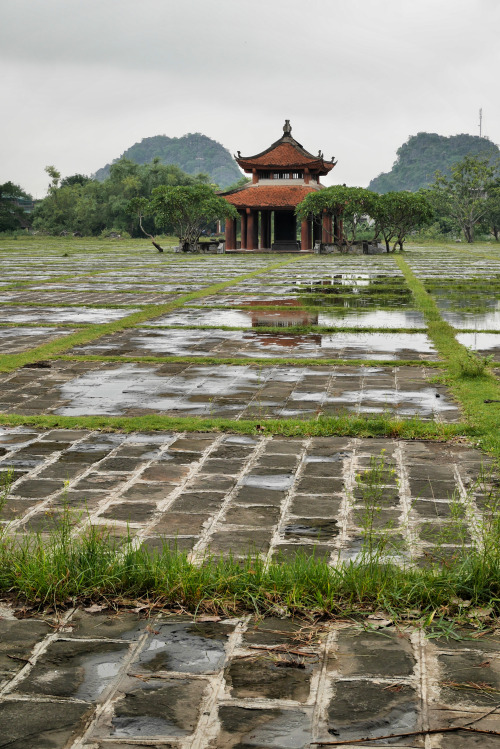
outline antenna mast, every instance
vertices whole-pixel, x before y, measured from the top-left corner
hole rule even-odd
[[[482,108],[480,108],[479,111],[479,136],[482,137]]]

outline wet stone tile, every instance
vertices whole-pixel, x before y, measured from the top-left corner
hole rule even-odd
[[[155,631],[148,639],[137,661],[131,667],[132,671],[145,672],[152,674],[163,671],[197,674],[211,673],[221,668],[225,660],[225,648],[227,637],[234,629],[234,625],[220,623],[183,621],[168,623],[155,622]]]
[[[148,522],[154,515],[157,509],[155,504],[144,502],[127,502],[123,503],[112,503],[104,512],[100,513],[99,517],[105,519],[124,521],[136,524]]]
[[[172,537],[162,536],[148,536],[143,539],[140,546],[152,554],[161,555],[167,553],[189,553],[198,541],[199,537],[193,536],[186,537],[176,535]]]
[[[344,630],[339,633],[338,648],[330,666],[344,677],[361,676],[368,674],[372,677],[384,677],[391,678],[412,676],[415,663],[409,636],[386,629],[382,632],[370,633],[357,630]]]
[[[328,563],[333,551],[336,559],[337,557],[337,551],[333,546],[310,541],[307,543],[277,543],[273,548],[273,561],[278,563],[287,562],[292,563],[298,559],[314,559]]]
[[[211,535],[209,542],[209,549],[210,553],[216,555],[220,554],[238,556],[243,556],[259,554],[266,554],[270,547],[271,537],[271,530],[256,529],[252,528],[243,530],[224,530],[224,528]]]
[[[303,494],[294,494],[290,508],[290,514],[297,516],[303,516],[307,514],[310,518],[336,518],[339,513],[341,505],[341,498],[332,498],[325,496],[318,496]]]
[[[179,512],[171,511],[165,513],[160,520],[153,525],[150,529],[150,534],[165,536],[186,535],[199,535],[211,517],[209,513],[202,514],[190,512]]]
[[[335,693],[328,709],[328,733],[337,740],[380,736],[417,730],[419,725],[418,699],[412,687],[399,684],[397,689],[387,689],[388,684],[361,680],[356,681],[341,681],[334,683]]]
[[[73,740],[79,736],[83,730],[92,710],[90,705],[82,702],[78,703],[64,702],[28,702],[17,700],[11,700],[0,703],[0,724],[2,728],[2,742],[11,749],[27,749],[31,746],[35,747],[32,740],[36,736],[37,748],[44,749],[63,749],[71,744]]]
[[[455,707],[462,705],[481,707],[492,705],[496,699],[500,690],[500,664],[497,652],[487,655],[481,652],[456,649],[451,653],[443,653],[437,656],[441,674],[440,689],[440,703]]]
[[[93,737],[101,737],[127,739],[137,739],[155,737],[162,739],[169,737],[180,737],[192,734],[197,724],[203,695],[207,685],[203,680],[169,679],[141,681],[129,679],[123,684],[113,705],[113,714],[101,720],[98,726],[93,733]]]
[[[0,619],[0,682],[12,678],[29,660],[32,650],[37,643],[42,641],[44,637],[52,631],[50,626],[46,622],[34,619],[30,620]]]
[[[46,653],[41,656],[29,674],[17,687],[17,691],[22,694],[47,695],[58,697],[73,697],[81,700],[96,701],[118,674],[123,658],[128,654],[128,646],[122,643],[57,640],[50,645]]]
[[[39,499],[47,497],[63,489],[64,485],[64,480],[28,479],[16,485],[16,494],[22,497]]]
[[[148,623],[146,619],[141,619],[139,615],[127,612],[114,612],[90,613],[79,608],[64,629],[64,638],[87,639],[137,640],[143,633]]]
[[[226,513],[224,518],[224,522],[229,525],[235,525],[244,526],[248,528],[254,528],[271,527],[276,524],[280,516],[279,508],[272,506],[255,505],[250,507],[243,507],[239,505],[230,508]]]
[[[267,488],[266,489],[257,487],[243,486],[238,491],[235,501],[235,505],[254,505],[279,506],[285,498],[285,492],[275,490]]]
[[[195,492],[185,491],[173,503],[170,509],[176,512],[211,513],[217,511],[223,503],[225,497],[225,493],[206,491]]]
[[[339,531],[339,526],[335,520],[312,518],[290,518],[284,526],[283,535],[285,539],[289,540],[306,538],[318,541],[319,542],[330,541],[338,535]]]
[[[293,700],[299,702],[306,702],[309,696],[311,675],[313,668],[309,659],[278,654],[267,658],[258,657],[233,661],[225,671],[226,687],[233,698],[259,698]]]
[[[217,749],[249,749],[253,747],[280,749],[303,749],[312,739],[311,716],[307,711],[299,710],[272,708],[266,710],[227,705],[223,705],[219,709],[220,732],[217,738]]]

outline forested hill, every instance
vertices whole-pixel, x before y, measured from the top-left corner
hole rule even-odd
[[[153,158],[159,157],[162,163],[176,165],[188,174],[193,175],[202,172],[208,174],[213,182],[224,188],[234,183],[241,178],[242,174],[228,150],[219,143],[200,133],[190,133],[178,138],[171,138],[165,135],[161,135],[145,138],[141,142],[137,142],[123,153],[120,158],[126,158],[138,164],[145,164],[151,162]],[[94,177],[102,182],[109,175],[110,163],[96,172]]]
[[[397,158],[390,172],[380,174],[369,183],[369,189],[382,194],[391,191],[407,190],[415,191],[430,184],[434,181],[434,175],[437,170],[448,175],[452,165],[460,161],[467,155],[484,156],[493,160],[500,157],[500,150],[494,143],[487,138],[465,134],[461,134],[447,137],[432,133],[419,132],[416,136],[411,136],[397,151]]]

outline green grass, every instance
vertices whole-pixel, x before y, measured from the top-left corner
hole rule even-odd
[[[188,356],[170,356],[166,357],[148,356],[137,356],[131,357],[116,355],[86,355],[68,354],[57,357],[62,360],[80,361],[157,363],[155,364],[176,363],[208,365],[255,366],[259,367],[276,365],[306,367],[353,366],[357,367],[366,366],[386,367],[407,366],[431,368],[440,368],[444,365],[440,362],[417,360],[337,359],[316,359],[285,357],[246,357]]]
[[[407,440],[420,439],[444,441],[458,437],[477,437],[478,433],[470,426],[459,423],[441,423],[433,421],[424,421],[416,417],[402,419],[392,418],[384,414],[368,415],[362,418],[352,414],[334,416],[319,416],[313,419],[243,419],[239,420],[218,418],[188,417],[173,417],[156,414],[132,417],[118,416],[66,416],[51,414],[38,415],[0,414],[0,425],[13,427],[24,425],[43,429],[64,428],[82,428],[95,430],[133,432],[152,431],[219,432],[297,437],[306,436],[344,436],[371,437],[382,436]]]
[[[493,542],[480,549],[470,549],[446,563],[439,559],[425,567],[400,567],[383,560],[379,550],[370,546],[357,562],[340,562],[333,568],[318,556],[298,553],[292,561],[285,561],[278,557],[267,564],[253,552],[243,560],[206,555],[201,564],[192,564],[184,553],[164,547],[160,553],[151,553],[146,548],[134,549],[129,540],[118,547],[104,527],[87,526],[77,534],[73,533],[73,515],[66,509],[57,528],[48,539],[32,534],[22,537],[14,537],[5,532],[0,536],[0,596],[28,602],[42,608],[47,605],[66,606],[103,598],[110,602],[142,599],[159,605],[179,607],[192,611],[230,614],[249,610],[263,614],[287,611],[292,614],[315,612],[315,616],[348,616],[384,609],[396,620],[404,620],[407,615],[431,623],[436,612],[458,621],[466,609],[461,606],[490,606],[496,615],[500,609],[500,551],[498,541],[498,517],[488,531]]]
[[[436,303],[426,290],[424,284],[415,276],[406,262],[401,256],[396,256],[395,259],[414,295],[417,306],[424,314],[428,327],[428,334],[445,363],[447,377],[445,382],[461,406],[468,424],[480,435],[476,443],[500,460],[500,403],[494,402],[500,399],[500,382],[490,369],[487,362],[470,352],[455,339],[455,331],[447,322],[443,321]]]
[[[217,325],[203,324],[175,325],[161,324],[163,325],[143,325],[142,327],[159,330],[170,329],[176,329],[185,330],[190,329],[207,330],[246,331],[256,333],[271,333],[276,336],[286,336],[291,334],[298,335],[328,334],[343,333],[361,334],[382,332],[383,333],[419,333],[426,332],[427,328],[416,328],[362,327],[344,326],[300,325],[280,326],[264,325],[260,325],[252,327],[244,326]]]

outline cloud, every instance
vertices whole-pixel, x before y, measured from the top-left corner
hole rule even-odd
[[[66,174],[81,171],[89,174],[118,155],[140,138],[161,133],[173,136],[197,130],[217,139],[232,151],[259,152],[279,136],[284,118],[291,118],[295,136],[312,151],[319,149],[340,159],[331,179],[350,184],[367,184],[372,177],[391,166],[397,146],[421,129],[446,134],[477,131],[477,110],[483,106],[485,132],[498,141],[499,105],[496,97],[498,61],[497,31],[500,19],[498,0],[349,0],[206,0],[45,0],[35,3],[31,0],[4,1],[0,10],[0,58],[4,72],[0,85],[4,115],[0,124],[0,153],[4,176],[42,195],[47,181],[42,167],[53,162]]]

